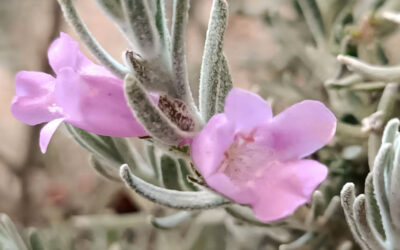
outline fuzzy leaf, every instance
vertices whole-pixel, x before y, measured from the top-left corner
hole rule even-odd
[[[376,157],[374,165],[373,174],[373,183],[374,187],[375,195],[382,219],[382,223],[384,228],[387,241],[392,241],[393,233],[392,222],[390,214],[388,195],[386,188],[385,175],[385,171],[389,168],[391,168],[393,157],[393,149],[391,144],[387,143],[382,145]]]
[[[208,121],[215,112],[216,102],[217,100],[218,86],[220,79],[220,66],[223,55],[223,42],[225,31],[227,25],[228,11],[228,5],[226,0],[214,0],[211,12],[211,15],[208,27],[203,56],[203,59],[201,68],[199,96],[200,110],[202,116],[205,121]]]
[[[139,51],[141,56],[146,59],[156,58],[159,55],[160,43],[159,37],[154,18],[148,5],[148,1],[142,0],[121,0],[122,4],[122,8],[129,25],[130,29],[128,35],[130,35],[132,42]]]
[[[399,127],[400,123],[399,119],[396,118],[391,120],[386,124],[382,138],[382,144],[389,143],[394,143],[396,137],[399,133]]]
[[[179,167],[177,161],[171,157],[165,154],[161,157],[160,162],[162,174],[163,184],[164,187],[168,188],[166,189],[181,190],[181,186],[179,182],[181,178],[179,175],[178,168]]]
[[[170,35],[167,24],[167,21],[165,11],[165,1],[163,0],[156,0],[156,10],[155,21],[157,29],[164,47],[167,51],[169,51],[171,46]]]
[[[354,212],[353,208],[355,199],[355,188],[353,183],[346,183],[343,187],[340,194],[341,202],[345,215],[347,223],[352,233],[355,240],[362,248],[363,249],[369,249],[366,243],[361,237],[361,235],[356,224],[356,221],[354,216]]]
[[[398,126],[395,126],[396,130],[395,133],[397,134],[397,138],[395,144],[394,142],[395,147],[394,148],[395,152],[394,161],[392,172],[390,178],[391,180],[389,196],[389,202],[391,218],[397,230],[400,230],[400,196],[398,192],[399,192],[400,188],[400,154],[399,135],[398,130],[399,120],[397,119],[393,119],[390,123],[394,123]],[[387,128],[385,129],[388,129],[388,125]]]
[[[339,55],[337,58],[339,62],[345,64],[350,70],[355,72],[361,75],[366,79],[370,80],[390,82],[399,82],[400,78],[400,66],[376,66],[368,64],[357,59],[349,56]]]
[[[29,233],[29,239],[30,245],[32,249],[33,250],[45,250],[45,248],[42,243],[40,238],[36,230],[31,229]]]
[[[366,202],[364,194],[362,194],[357,197],[356,198],[353,205],[354,215],[354,219],[356,223],[357,228],[361,238],[366,242],[370,249],[378,250],[380,249],[384,250],[383,246],[378,240],[373,233],[368,223],[366,212]]]
[[[148,95],[137,79],[131,75],[127,75],[124,83],[125,95],[129,105],[138,121],[142,124],[148,133],[152,136],[166,144],[171,145],[176,145],[180,143],[184,138],[191,137],[191,134],[186,133],[182,131],[167,118],[166,115],[161,112],[158,107],[155,106],[148,96]]]
[[[230,201],[223,197],[210,191],[188,192],[182,191],[170,190],[158,187],[144,181],[132,174],[129,169],[128,165],[122,165],[120,171],[120,177],[124,180],[125,184],[137,193],[147,199],[154,202],[171,208],[188,210],[195,209],[205,209],[222,206],[230,203]]]
[[[226,97],[230,91],[233,87],[233,84],[231,75],[230,75],[228,63],[226,58],[225,55],[222,58],[220,65],[219,80],[217,91],[217,98],[216,102],[215,113],[221,113],[224,111],[225,101]]]
[[[178,226],[189,219],[194,216],[194,215],[193,211],[180,211],[178,212],[168,216],[162,217],[154,217],[151,219],[151,223],[157,228],[162,229],[171,229],[177,226]]]
[[[20,235],[17,229],[14,224],[9,217],[5,214],[0,214],[0,247],[5,250],[28,250],[27,246],[26,245]]]
[[[118,165],[122,164],[121,158],[119,154],[115,150],[112,145],[103,140],[107,137],[97,135],[75,127],[66,123],[65,124],[67,130],[73,138],[79,144],[87,150],[95,155],[95,156],[107,161],[110,165]]]
[[[175,77],[175,86],[177,90],[178,94],[182,100],[192,99],[190,95],[188,76],[187,72],[186,55],[186,32],[187,28],[190,0],[174,0],[174,6],[172,32],[172,61],[173,69]]]
[[[365,181],[365,190],[366,208],[367,214],[366,212],[368,222],[369,222],[372,232],[374,233],[376,238],[379,239],[384,240],[382,239],[386,236],[385,235],[384,229],[382,224],[382,220],[377,202],[375,197],[373,183],[373,177],[372,173],[369,173]]]
[[[308,26],[318,46],[323,46],[324,42],[324,38],[325,28],[321,14],[318,6],[316,1],[314,0],[299,0],[298,2],[300,6],[306,20]]]

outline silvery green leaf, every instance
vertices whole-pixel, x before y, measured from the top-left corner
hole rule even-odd
[[[386,124],[382,138],[382,144],[389,143],[394,143],[394,141],[396,137],[399,133],[399,127],[400,123],[399,119],[395,118],[396,119],[392,119]]]
[[[194,191],[198,190],[198,189],[189,179],[192,175],[193,173],[193,177],[195,175],[192,170],[191,172],[188,164],[192,164],[191,163],[187,163],[187,161],[183,159],[178,159],[179,164],[182,178],[182,180],[186,188],[186,189]]]
[[[120,23],[125,23],[125,19],[122,8],[121,1],[122,0],[95,0],[95,1],[103,10],[106,14],[110,16],[113,21]]]
[[[153,169],[154,175],[155,173],[155,178],[157,181],[158,185],[162,185],[162,178],[161,167],[158,159],[160,158],[156,155],[156,148],[152,144],[147,146],[147,153],[148,161]]]
[[[226,58],[224,54],[221,60],[219,76],[219,81],[217,89],[217,95],[216,102],[215,113],[221,113],[224,111],[225,101],[226,97],[230,91],[233,87],[232,77],[231,76],[229,70],[229,66]]]
[[[317,2],[314,0],[299,0],[298,2],[304,15],[305,19],[310,30],[318,46],[319,47],[323,47],[325,42],[325,27],[323,21]]]
[[[368,158],[370,166],[373,166],[375,157],[378,151],[381,146],[382,139],[381,129],[389,120],[391,118],[397,114],[397,110],[396,108],[399,103],[399,99],[398,96],[400,92],[400,88],[399,84],[395,83],[388,83],[385,88],[383,92],[380,100],[378,104],[377,112],[371,115],[369,123],[372,130],[369,137],[368,144]]]
[[[376,66],[368,64],[357,59],[349,56],[339,55],[337,58],[339,62],[345,64],[352,71],[356,72],[362,76],[366,79],[370,80],[390,82],[399,82],[400,78],[400,66]]]
[[[75,141],[79,144],[97,157],[106,161],[112,165],[118,165],[122,164],[120,156],[115,150],[112,145],[106,143],[102,138],[106,138],[86,131],[75,127],[66,123],[65,124],[67,130],[72,136]]]
[[[311,206],[310,210],[307,215],[305,222],[305,223],[307,226],[311,226],[314,221],[318,218],[318,216],[322,215],[324,209],[326,204],[323,196],[321,192],[317,190],[317,191],[314,192],[311,199]]]
[[[355,188],[353,183],[346,183],[343,187],[340,194],[341,201],[342,207],[344,211],[347,223],[351,231],[356,242],[360,245],[362,249],[369,249],[369,248],[366,243],[361,237],[361,235],[356,224],[357,223],[354,216],[354,212],[353,208],[355,199]]]
[[[42,242],[36,230],[32,229],[31,229],[29,233],[29,240],[31,248],[31,250],[45,250],[46,248],[44,247]]]
[[[208,121],[215,112],[216,103],[220,72],[220,66],[223,55],[223,42],[225,31],[227,25],[228,11],[228,5],[226,0],[214,0],[211,12],[206,38],[202,64],[201,68],[199,96],[200,111],[202,116],[205,121]]]
[[[126,68],[108,54],[101,46],[92,35],[78,14],[73,4],[72,0],[58,0],[64,14],[65,18],[74,29],[75,31],[94,56],[106,67],[114,74],[122,79],[128,73],[128,69]]]
[[[392,172],[390,178],[391,180],[389,196],[389,202],[391,218],[397,230],[400,231],[400,197],[399,193],[400,187],[400,146],[398,142],[394,143],[395,146],[394,147],[395,152]],[[398,119],[391,120],[391,124],[395,124],[393,127],[393,135],[395,132],[398,141],[399,139],[399,135],[398,131],[399,121]],[[387,125],[386,130],[389,130],[389,125]]]
[[[171,72],[170,67],[164,60],[162,56],[158,57],[153,60],[146,60],[138,54],[131,51],[126,51],[123,58],[125,62],[133,73],[136,78],[142,83],[146,90],[153,92],[164,93],[176,98],[178,97],[177,91],[174,86],[173,81],[173,77]]]
[[[178,171],[179,166],[177,161],[173,158],[165,154],[161,157],[160,161],[162,177],[163,182],[163,186],[168,189],[177,190],[181,190],[180,180],[182,179],[180,175],[179,174],[179,169]]]
[[[365,181],[365,190],[366,208],[367,214],[366,212],[368,222],[369,222],[372,232],[374,233],[376,238],[382,241],[385,236],[385,232],[382,224],[382,220],[378,205],[375,196],[373,182],[373,177],[372,173],[369,173]]]
[[[165,9],[165,1],[163,0],[156,0],[156,8],[155,23],[163,45],[165,50],[170,51],[171,49],[171,41],[170,34],[168,29],[166,16]]]
[[[337,211],[340,206],[341,201],[339,196],[334,196],[330,201],[326,207],[326,208],[322,216],[326,222],[333,217],[334,213],[335,215]]]
[[[14,224],[9,217],[5,214],[0,214],[0,247],[5,250],[29,250],[20,235],[17,229]]]
[[[306,233],[294,241],[290,243],[281,245],[279,246],[279,250],[295,250],[303,248],[306,244],[314,238],[316,234],[312,232],[308,232]]]
[[[160,229],[171,229],[181,224],[196,215],[193,211],[180,211],[175,213],[174,214],[163,217],[152,217],[151,222],[154,226]]]
[[[96,156],[92,155],[91,154],[89,161],[90,166],[91,166],[102,176],[108,180],[114,181],[117,182],[121,182],[121,180],[118,175],[117,175],[112,172],[116,170],[114,168],[109,166],[103,161],[97,158]]]
[[[134,146],[133,147],[127,138],[112,138],[112,141],[115,146],[116,151],[118,152],[122,160],[121,164],[127,164],[135,173],[137,175],[144,179],[148,180],[152,180],[154,176],[152,169],[139,153]]]
[[[392,220],[390,214],[388,195],[386,188],[385,176],[385,172],[387,168],[391,168],[393,157],[393,149],[391,144],[385,142],[381,147],[376,157],[374,165],[373,174],[373,182],[376,200],[379,207],[380,213],[382,217],[382,222],[384,229],[387,241],[389,242],[393,241],[393,229]]]
[[[136,48],[138,49],[141,56],[146,59],[151,59],[159,56],[160,48],[160,41],[154,18],[152,13],[148,5],[148,1],[144,0],[121,0],[122,6],[123,11],[128,23],[130,29],[128,35],[131,35],[132,41]]]
[[[357,228],[361,238],[365,241],[370,249],[379,250],[384,250],[384,246],[378,240],[373,233],[371,229],[367,219],[366,208],[366,201],[365,196],[366,195],[362,194],[357,197],[356,198],[353,205],[354,215],[354,219],[356,223]]]
[[[129,105],[138,121],[142,124],[148,133],[153,137],[168,145],[176,145],[183,141],[184,138],[192,137],[192,135],[181,130],[167,118],[165,114],[160,111],[155,105],[137,79],[131,75],[128,74],[125,79],[124,84],[125,95]]]
[[[188,0],[174,0],[174,6],[172,26],[172,61],[173,69],[175,77],[175,86],[177,90],[178,94],[182,100],[187,100],[192,102],[192,98],[190,93],[188,76],[187,72],[186,53],[186,42],[185,44],[190,1]]]
[[[364,79],[359,75],[354,73],[354,74],[349,75],[339,79],[330,79],[325,82],[325,86],[329,88],[343,88],[350,87],[354,85],[363,81]]]
[[[145,198],[154,202],[171,208],[188,210],[197,209],[207,209],[221,206],[226,205],[230,203],[230,201],[223,197],[217,194],[210,191],[205,190],[197,192],[193,192],[170,190],[155,186],[151,184],[146,182],[132,174],[127,165],[121,166],[120,175],[123,180],[124,180],[125,184],[137,193]]]

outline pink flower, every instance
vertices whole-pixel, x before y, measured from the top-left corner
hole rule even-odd
[[[56,78],[43,72],[21,71],[16,76],[16,95],[12,101],[11,112],[18,120],[30,125],[34,125],[47,122],[40,132],[40,148],[44,154],[51,138],[55,131],[63,121],[82,129],[101,135],[120,137],[131,137],[146,136],[146,132],[136,120],[126,102],[123,91],[123,81],[110,73],[107,69],[92,62],[79,50],[78,43],[71,39],[67,34],[61,33],[60,37],[53,42],[48,52],[49,63],[56,74]]]
[[[294,105],[273,118],[271,107],[259,96],[244,90],[233,89],[226,98],[225,111],[224,113],[214,115],[200,133],[195,137],[191,146],[191,153],[194,161],[209,187],[238,203],[250,205],[256,217],[260,220],[266,222],[273,221],[290,215],[301,205],[309,201],[312,193],[327,176],[328,171],[327,167],[316,161],[302,158],[308,156],[328,143],[334,135],[336,126],[336,117],[321,102],[307,100]]]

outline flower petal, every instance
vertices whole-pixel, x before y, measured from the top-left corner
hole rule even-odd
[[[78,54],[80,53],[78,44],[76,41],[72,40],[70,36],[66,34],[61,32],[60,37],[53,41],[48,51],[48,55],[49,63],[54,71],[54,72],[58,73],[61,68],[68,67],[75,67],[77,62]]]
[[[118,78],[112,77],[80,75],[71,68],[63,68],[58,75],[55,93],[57,100],[57,104],[63,108],[67,121],[73,125],[80,128],[96,134],[119,137],[134,137],[148,135],[143,128],[136,120],[128,106],[123,91],[123,82]]]
[[[299,160],[297,161],[293,161],[282,164],[277,164],[266,171],[263,177],[256,181],[255,190],[257,193],[259,199],[251,205],[253,209],[255,216],[262,221],[269,222],[283,218],[291,214],[300,206],[309,201],[313,192],[322,181],[326,179],[328,172],[328,170],[326,166],[316,161],[310,160]]]
[[[236,131],[241,131],[251,129],[255,127],[265,123],[272,118],[272,111],[270,105],[258,95],[248,91],[240,89],[234,88],[229,93],[226,99],[225,104],[225,108],[224,112],[230,121],[231,120],[235,125]]]
[[[230,122],[224,114],[218,114],[213,116],[199,134],[194,138],[190,148],[193,161],[204,178],[206,178],[210,175],[216,171],[224,156],[225,151],[227,150],[233,141],[234,137],[234,127],[232,122]]]
[[[336,128],[336,119],[333,113],[321,102],[308,100],[294,105],[290,107],[272,119],[264,129],[265,139],[271,143],[271,147],[277,152],[282,155],[283,158],[288,160],[293,159],[299,159],[311,154],[325,145],[333,138]]]
[[[17,73],[15,78],[16,86],[16,96],[33,96],[46,95],[51,92],[54,88],[55,78],[50,75],[42,72],[28,71],[21,71]]]
[[[52,76],[41,72],[35,72],[21,71],[16,76],[16,95],[13,100],[11,106],[11,112],[15,118],[29,125],[34,125],[50,121],[54,119],[62,117],[61,109],[57,106],[53,92],[55,80]]]
[[[243,204],[248,204],[255,201],[256,197],[253,191],[253,189],[236,185],[223,173],[216,173],[206,178],[206,182],[211,188],[227,197],[228,198],[233,200],[238,203]]]
[[[78,42],[74,41],[68,34],[61,32],[60,37],[55,40],[51,45],[48,51],[48,56],[49,62],[54,72],[58,74],[60,70],[66,67],[70,67],[79,72],[83,68],[90,67],[95,64],[93,63],[80,51]]]
[[[55,132],[59,126],[64,120],[64,118],[60,118],[49,122],[41,129],[40,134],[40,138],[39,143],[41,151],[44,154],[46,151],[50,141]]]

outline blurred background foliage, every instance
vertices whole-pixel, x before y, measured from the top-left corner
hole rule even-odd
[[[35,243],[38,235],[47,249],[55,250],[74,249],[107,249],[111,250],[138,249],[244,250],[295,249],[358,249],[346,225],[337,195],[344,184],[352,180],[361,191],[372,159],[378,147],[383,124],[390,118],[398,115],[396,110],[378,119],[372,115],[379,109],[387,110],[380,100],[386,83],[363,78],[349,71],[335,59],[338,54],[351,55],[371,64],[384,65],[400,65],[400,51],[397,46],[400,41],[398,26],[382,17],[384,11],[400,11],[400,2],[396,0],[282,0],[278,1],[258,0],[230,0],[230,17],[225,40],[225,53],[228,59],[235,86],[257,92],[269,101],[276,113],[293,103],[306,99],[316,99],[324,102],[334,111],[339,121],[336,140],[313,156],[330,166],[330,176],[313,199],[312,204],[299,209],[290,221],[270,225],[244,220],[241,216],[223,208],[190,215],[191,219],[172,230],[163,230],[152,225],[149,215],[162,216],[174,212],[153,204],[125,189],[121,183],[109,181],[98,175],[88,162],[89,155],[73,141],[63,129],[57,133],[46,155],[41,155],[38,149],[38,134],[40,127],[29,127],[12,118],[9,108],[14,92],[13,77],[18,70],[49,71],[46,52],[51,41],[63,30],[75,37],[73,31],[65,24],[56,0],[21,1],[1,1],[0,6],[0,141],[0,212],[8,214],[20,230],[22,237],[16,248],[7,248],[5,243],[2,249],[43,249]],[[192,0],[187,38],[189,75],[194,96],[196,96],[204,41],[212,0]],[[114,58],[119,58],[128,45],[122,36],[92,1],[76,1],[77,8],[94,35]],[[9,219],[3,216],[1,220],[0,242],[9,235],[18,235]],[[166,0],[168,10],[172,8],[172,0]],[[36,227],[38,232],[29,232],[28,227]],[[390,93],[397,93],[398,89],[392,89]]]

